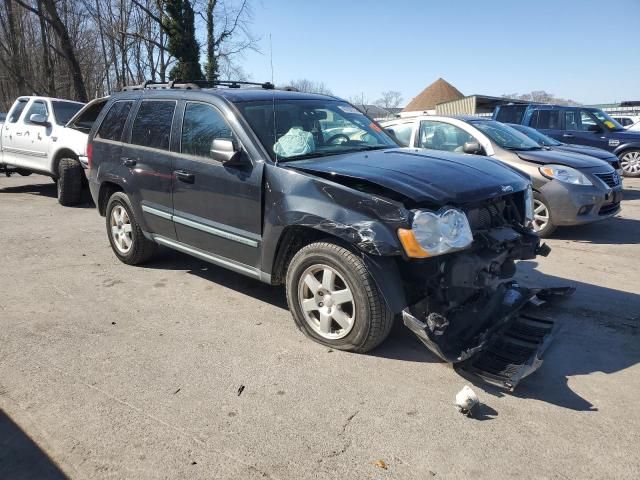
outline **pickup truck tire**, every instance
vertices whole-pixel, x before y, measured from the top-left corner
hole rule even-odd
[[[534,199],[534,218],[533,222],[534,228],[538,235],[542,238],[547,238],[555,231],[556,227],[553,222],[553,218],[548,203],[542,194],[535,191],[533,195]]]
[[[296,324],[303,333],[315,341],[332,348],[353,352],[364,353],[376,347],[386,339],[393,325],[394,315],[388,308],[362,258],[346,248],[331,242],[315,242],[301,249],[292,259],[287,270],[286,287],[288,304]]]
[[[124,192],[116,192],[111,195],[108,201],[106,209],[106,225],[107,233],[112,249],[119,260],[126,264],[135,265],[143,263],[149,260],[157,251],[157,244],[145,237],[133,212],[129,198]]]
[[[634,150],[628,150],[620,154],[619,158],[621,163],[621,167],[623,171],[623,175],[626,177],[640,177],[640,150],[636,149]]]
[[[82,166],[77,160],[70,158],[64,158],[60,160],[58,171],[58,179],[57,183],[58,199],[59,203],[64,206],[73,206],[79,204],[82,198],[83,175],[84,175]]]

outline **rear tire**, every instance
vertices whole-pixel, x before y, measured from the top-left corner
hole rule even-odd
[[[60,162],[58,169],[59,176],[57,182],[58,200],[61,205],[66,206],[72,206],[80,204],[82,197],[83,175],[84,175],[82,166],[77,160],[69,158],[63,158]]]
[[[337,349],[353,352],[364,353],[376,347],[386,339],[393,325],[394,315],[388,308],[375,282],[361,257],[341,246],[328,242],[317,242],[304,247],[293,257],[287,271],[286,281],[287,301],[295,322],[299,329],[310,338],[319,343]]]
[[[107,234],[112,248],[118,259],[124,263],[131,265],[135,265],[143,263],[149,260],[156,252],[158,247],[156,243],[146,238],[143,233],[135,216],[127,195],[122,192],[114,192],[108,200],[106,211],[106,222]]]
[[[534,214],[533,227],[537,234],[542,238],[547,238],[555,231],[556,227],[553,222],[551,211],[546,200],[543,195],[535,191],[533,195],[534,199]]]
[[[624,177],[640,177],[640,150],[629,150],[622,153],[619,157]]]

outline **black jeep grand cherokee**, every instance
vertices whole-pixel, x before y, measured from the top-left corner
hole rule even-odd
[[[220,81],[214,85],[190,84],[141,85],[113,95],[92,129],[88,142],[90,190],[101,215],[106,217],[107,235],[117,257],[126,264],[139,264],[149,259],[160,244],[271,284],[286,284],[287,300],[297,326],[313,340],[338,349],[365,353],[386,339],[395,317],[400,316],[426,345],[447,361],[459,362],[488,347],[493,333],[505,329],[532,294],[512,280],[516,260],[534,258],[540,249],[538,236],[530,229],[532,198],[529,180],[499,162],[470,155],[400,148],[380,127],[348,103],[333,97],[276,90],[269,84],[248,88]]]

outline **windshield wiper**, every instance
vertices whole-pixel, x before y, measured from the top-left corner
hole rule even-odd
[[[314,152],[288,157],[282,157],[278,156],[277,159],[278,163],[283,162],[294,161],[299,160],[316,158],[329,156],[342,154],[347,152],[341,151],[337,152]]]

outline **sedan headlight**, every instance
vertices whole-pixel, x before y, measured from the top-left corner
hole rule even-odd
[[[540,173],[544,176],[551,179],[555,179],[561,182],[578,185],[585,185],[589,186],[593,184],[584,174],[573,168],[561,165],[550,164],[539,167]]]
[[[464,212],[454,208],[445,208],[437,212],[422,210],[414,210],[414,216],[411,229],[398,229],[398,235],[408,257],[421,258],[439,255],[452,251],[467,248],[473,241],[473,237],[467,217]]]

